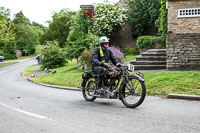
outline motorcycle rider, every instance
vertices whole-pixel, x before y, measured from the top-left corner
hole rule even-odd
[[[101,90],[102,81],[106,72],[109,67],[107,64],[110,60],[115,66],[118,64],[118,63],[113,54],[111,50],[109,48],[108,50],[109,44],[109,42],[107,37],[104,36],[99,39],[100,47],[95,48],[92,54],[92,67],[93,73],[94,71],[97,75],[98,73],[98,78],[96,91],[98,94],[102,94],[104,93],[103,90]]]

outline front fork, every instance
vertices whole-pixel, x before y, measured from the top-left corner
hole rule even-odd
[[[126,88],[123,88],[127,86],[127,88],[128,88],[130,93],[133,94],[135,93],[135,91],[134,86],[131,86],[129,82],[129,78],[132,78],[130,76],[137,78],[139,80],[144,82],[144,79],[137,75],[130,75],[123,77],[122,83],[121,83],[119,91],[119,98],[121,101],[122,95],[122,90]],[[135,87],[136,89],[137,87],[138,86]]]

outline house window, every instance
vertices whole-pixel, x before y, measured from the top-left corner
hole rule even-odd
[[[178,9],[178,17],[200,17],[200,8],[187,8],[185,9]]]

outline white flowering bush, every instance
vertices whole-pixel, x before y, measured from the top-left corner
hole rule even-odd
[[[121,8],[115,5],[107,4],[100,4],[95,7],[95,14],[93,18],[93,22],[92,33],[98,36],[107,36],[109,37],[112,33],[113,32],[119,30],[125,22],[125,21],[127,18],[126,11],[127,13],[126,9]]]

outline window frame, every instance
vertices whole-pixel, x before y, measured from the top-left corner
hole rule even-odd
[[[188,8],[178,9],[178,18],[182,18],[195,17],[200,17],[200,7],[198,8]]]

